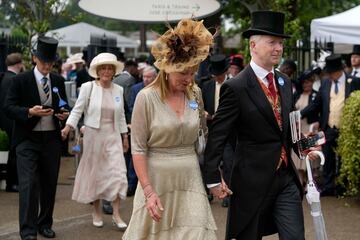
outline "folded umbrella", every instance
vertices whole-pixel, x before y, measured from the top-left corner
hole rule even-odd
[[[316,187],[316,186],[313,180],[310,161],[308,155],[307,155],[305,161],[306,159],[306,163],[308,178],[307,191],[306,198],[310,206],[311,210],[311,214],[313,218],[314,227],[315,231],[315,239],[318,240],[328,240],[326,232],[325,223],[321,209],[320,196],[320,194]],[[321,160],[321,165],[324,165],[325,159],[323,153],[319,151],[311,151],[314,153],[318,154]]]

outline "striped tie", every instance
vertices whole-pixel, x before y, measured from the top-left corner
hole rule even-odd
[[[46,77],[42,78],[42,80],[43,90],[48,100],[50,94],[48,82],[48,79]]]

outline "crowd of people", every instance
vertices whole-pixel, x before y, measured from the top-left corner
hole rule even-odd
[[[243,35],[249,42],[251,60],[246,65],[242,54],[227,55],[211,53],[213,36],[200,21],[184,19],[157,39],[150,52],[156,61],[140,62],[133,60],[119,61],[116,55],[108,52],[98,53],[87,66],[82,53],[73,54],[62,66],[58,60],[56,38],[42,36],[38,38],[36,50],[32,52],[34,67],[25,72],[21,53],[11,53],[6,58],[7,71],[1,75],[0,102],[1,129],[5,130],[11,142],[7,169],[6,192],[19,192],[19,228],[21,240],[37,239],[37,232],[48,239],[57,236],[52,228],[56,189],[63,143],[71,131],[80,130],[83,135],[83,149],[73,188],[72,199],[82,204],[92,204],[92,224],[96,227],[104,227],[102,212],[112,215],[113,226],[124,232],[123,239],[216,239],[216,226],[209,203],[215,197],[222,199],[222,207],[229,207],[226,239],[258,239],[277,232],[281,240],[304,240],[304,226],[302,200],[307,181],[305,163],[299,157],[299,149],[292,143],[289,113],[298,109],[301,114],[301,132],[307,136],[324,130],[327,142],[321,147],[327,162],[322,170],[315,154],[309,154],[322,196],[333,196],[341,194],[343,190],[334,183],[341,158],[335,152],[345,100],[353,91],[360,90],[360,45],[354,45],[351,55],[352,68],[346,72],[340,55],[332,54],[325,59],[325,68],[311,67],[303,72],[295,79],[297,68],[295,61],[289,59],[282,61],[284,39],[291,37],[284,32],[284,13],[270,11],[252,12],[252,25]],[[121,217],[120,204],[126,197],[135,195],[130,223],[126,223]],[[69,106],[65,89],[65,81],[75,82],[78,96],[73,108]],[[199,154],[196,149],[200,128],[207,138],[206,150]]]

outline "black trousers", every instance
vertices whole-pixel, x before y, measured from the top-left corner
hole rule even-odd
[[[279,235],[279,239],[284,240],[304,240],[304,221],[303,216],[302,201],[299,190],[295,182],[295,175],[289,169],[285,168],[277,171],[273,182],[264,200],[257,213],[245,229],[234,238],[229,239],[244,240],[261,240],[263,236],[271,234],[273,232],[267,232],[269,228],[276,228]]]
[[[335,179],[337,168],[339,168],[340,160],[341,159],[336,159],[335,149],[337,146],[337,141],[339,134],[339,133],[338,129],[328,127],[325,131],[326,142],[323,147],[323,151],[325,159],[326,160],[324,165],[323,172],[323,176],[324,182],[322,191],[334,192],[335,188]]]
[[[16,157],[16,153],[14,148],[11,148],[9,151],[8,161],[6,167],[6,183],[7,187],[11,187],[13,185],[18,185],[18,177],[17,170]],[[7,134],[9,139],[9,143],[11,143],[12,139],[12,130],[13,126],[12,121],[8,120],[7,124],[4,126],[6,126],[5,130]]]
[[[29,235],[36,235],[38,230],[44,228],[51,228],[53,221],[52,215],[53,213],[58,175],[61,153],[61,141],[58,133],[54,131],[46,132],[33,132],[29,138],[17,145],[16,150],[19,179],[19,216],[20,234],[22,238]]]

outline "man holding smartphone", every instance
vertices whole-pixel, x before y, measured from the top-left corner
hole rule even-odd
[[[60,112],[59,101],[66,101],[64,80],[61,76],[51,73],[53,64],[57,58],[57,48],[58,42],[56,39],[48,37],[38,37],[37,48],[33,53],[33,59],[36,65],[32,70],[19,74],[15,76],[6,98],[4,106],[5,112],[14,122],[12,145],[16,150],[19,180],[19,221],[21,238],[26,240],[37,239],[37,232],[47,238],[55,238],[55,232],[51,229],[53,221],[52,217],[54,206],[57,182],[61,153],[61,137],[60,132],[61,122],[68,118],[69,112]]]

